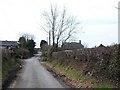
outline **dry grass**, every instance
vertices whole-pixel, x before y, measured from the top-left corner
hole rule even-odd
[[[54,60],[51,62],[44,63],[47,67],[48,68],[52,69],[54,73],[56,73],[55,77],[56,75],[64,81],[65,81],[66,84],[73,88],[113,88],[115,87],[111,84],[107,83],[98,83],[96,79],[92,77],[89,77],[85,75],[84,74],[83,72],[72,67],[68,66],[67,67],[62,65],[58,62],[55,60]]]

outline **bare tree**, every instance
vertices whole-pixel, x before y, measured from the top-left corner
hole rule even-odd
[[[45,30],[48,34],[49,32],[49,40],[53,39],[52,40],[53,43],[52,44],[54,47],[56,42],[57,47],[60,42],[65,42],[70,38],[77,32],[79,24],[80,24],[78,20],[77,22],[77,19],[72,16],[71,16],[67,14],[67,11],[64,7],[61,13],[57,8],[57,6],[52,6],[51,4],[51,7],[50,12],[46,11],[43,12],[43,16],[45,20],[44,26],[41,26],[43,30]],[[50,41],[49,42],[50,44]]]
[[[35,40],[35,36],[31,34],[25,33],[19,36],[23,36],[26,40],[32,39],[33,40]]]

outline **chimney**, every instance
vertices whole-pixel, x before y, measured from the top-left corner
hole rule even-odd
[[[81,40],[79,40],[80,45],[81,44]]]

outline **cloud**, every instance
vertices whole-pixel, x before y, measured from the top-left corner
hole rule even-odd
[[[84,26],[83,31],[85,32],[85,36],[81,39],[85,42],[88,42],[90,45],[91,46],[99,43],[99,41],[106,44],[110,44],[112,42],[117,42],[116,35],[117,37],[117,22],[118,10],[113,7],[118,7],[118,1],[120,0],[0,0],[0,39],[3,40],[18,40],[19,36],[19,34],[25,32],[25,33],[29,33],[35,35],[36,39],[37,43],[38,41],[38,46],[39,48],[39,43],[41,39],[47,40],[47,34],[39,28],[38,23],[43,23],[43,20],[41,16],[42,11],[51,9],[50,8],[50,4],[57,4],[60,9],[64,6],[66,6],[66,8],[69,12],[70,13],[78,18],[78,20],[80,20]],[[104,40],[105,38],[110,39],[108,40]],[[108,38],[107,36],[106,34],[108,34]],[[82,38],[81,37],[79,38],[80,39]]]
[[[93,47],[93,46],[102,44],[107,45],[111,45],[114,41],[114,43],[118,43],[118,25],[116,24],[109,24],[105,25],[88,25],[83,27],[83,31],[86,33],[81,34],[80,38],[84,41],[82,42],[87,42],[89,46],[89,47]]]

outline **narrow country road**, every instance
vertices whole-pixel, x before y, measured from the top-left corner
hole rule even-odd
[[[10,88],[63,88],[63,86],[58,82],[60,81],[58,81],[53,77],[51,73],[46,70],[40,63],[38,60],[39,57],[37,55],[29,59],[24,60],[24,64],[23,68],[18,75],[17,79],[16,79],[12,85],[11,84]]]

